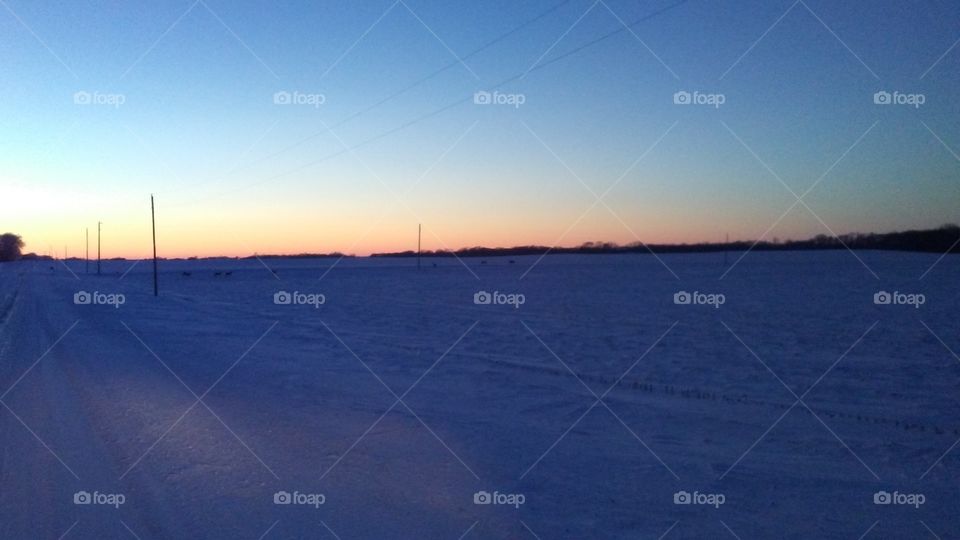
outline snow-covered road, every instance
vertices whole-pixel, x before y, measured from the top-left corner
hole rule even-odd
[[[161,297],[152,297],[148,264],[109,262],[102,276],[82,274],[82,264],[0,264],[0,538],[659,538],[766,538],[951,537],[960,533],[956,510],[960,424],[960,351],[958,262],[948,257],[923,278],[935,255],[861,253],[879,281],[847,253],[753,253],[726,278],[717,255],[664,256],[666,268],[651,256],[548,257],[523,276],[537,258],[468,260],[469,271],[452,258],[419,271],[403,260],[346,260],[327,273],[331,260],[269,261],[275,276],[258,261],[178,261],[162,263]],[[924,294],[923,306],[874,304],[878,291]],[[675,293],[701,293],[689,304],[675,304]],[[890,492],[894,504],[874,504],[876,492]],[[480,291],[492,293],[492,303],[474,303]],[[696,303],[722,293],[721,306]],[[523,294],[519,307],[509,304],[512,294]],[[921,494],[922,504],[899,504]]]

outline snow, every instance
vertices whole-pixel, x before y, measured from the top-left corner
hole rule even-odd
[[[836,252],[750,253],[726,275],[722,254],[582,256],[429,259],[419,272],[414,259],[326,259],[161,261],[160,298],[153,298],[150,262],[104,261],[102,276],[85,274],[82,262],[24,262],[0,265],[0,419],[0,538],[277,538],[661,538],[825,538],[957,536],[956,481],[960,458],[960,365],[957,321],[959,260],[938,255],[876,252]],[[880,291],[924,294],[924,305],[875,305],[873,295]],[[674,304],[675,292],[723,294],[721,306]],[[924,495],[922,506],[873,504],[877,492]],[[524,295],[520,306],[473,303],[477,291]],[[78,292],[124,295],[120,306],[73,303]],[[323,295],[323,304],[274,304],[278,291]],[[673,503],[679,491],[723,497],[720,506]],[[521,504],[474,504],[478,491],[488,492]],[[95,494],[120,505],[73,503],[77,492]],[[286,492],[309,504],[274,504],[277,492]]]

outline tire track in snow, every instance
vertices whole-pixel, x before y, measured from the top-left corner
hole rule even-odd
[[[734,395],[704,389],[697,387],[687,387],[659,382],[652,382],[648,380],[624,378],[617,387],[621,389],[630,389],[650,394],[661,394],[679,399],[705,400],[734,405],[760,406],[785,410],[790,409],[792,404],[753,398],[744,394]],[[888,425],[910,431],[915,431],[940,435],[960,435],[960,428],[950,428],[917,422],[910,422],[888,417],[846,412],[824,407],[816,407],[816,410],[831,418],[839,418],[855,422]],[[452,351],[449,355],[478,357],[499,365],[519,370],[536,372],[563,377],[570,377],[570,373],[564,369],[526,363],[493,358],[489,355]],[[578,373],[577,377],[585,381],[611,385],[617,378]],[[802,407],[792,407],[806,414],[811,412]]]

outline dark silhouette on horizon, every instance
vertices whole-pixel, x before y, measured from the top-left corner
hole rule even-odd
[[[421,252],[422,256],[451,257],[455,255],[460,257],[538,255],[546,252],[560,254],[608,254],[631,253],[697,253],[731,251],[743,251],[751,248],[756,251],[790,251],[852,249],[953,253],[960,253],[960,226],[947,224],[935,229],[906,231],[887,233],[851,233],[834,237],[821,234],[807,240],[769,241],[739,241],[716,243],[674,244],[647,244],[636,242],[623,246],[610,242],[588,242],[575,247],[519,246],[503,248],[478,247],[464,248],[455,251],[443,250]],[[375,253],[370,257],[412,257],[418,254],[414,251]]]
[[[739,241],[715,243],[671,244],[647,244],[635,242],[622,246],[612,242],[589,242],[573,247],[553,247],[532,245],[496,248],[484,247],[471,247],[452,250],[421,251],[421,257],[477,257],[555,254],[614,254],[637,253],[706,253],[730,251],[794,251],[847,249],[904,251],[936,253],[960,253],[960,225],[946,224],[936,229],[912,230],[888,233],[850,233],[834,237],[821,234],[807,240]],[[19,235],[6,233],[0,236],[0,262],[20,260],[55,260],[52,256],[33,253],[20,254],[24,243]],[[275,254],[225,257],[219,256],[171,258],[159,257],[160,260],[200,260],[223,259],[245,260],[250,259],[354,258],[353,254],[332,253],[304,253],[289,255]],[[374,253],[369,257],[417,257],[417,251],[408,250],[400,252]],[[109,261],[123,261],[129,259],[122,257],[113,257]],[[70,256],[70,261],[79,261],[84,259]]]
[[[24,245],[22,238],[18,235],[11,233],[5,233],[0,236],[0,262],[14,261],[20,259],[22,255],[21,251]]]

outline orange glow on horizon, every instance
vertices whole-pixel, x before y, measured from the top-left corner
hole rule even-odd
[[[212,205],[208,207],[157,203],[157,253],[161,258],[216,257],[245,257],[253,255],[289,255],[336,252],[364,257],[373,253],[412,251],[417,250],[417,220],[410,210],[372,204],[348,206],[341,201],[330,201],[320,208],[311,206],[312,200],[263,196],[263,204]],[[582,209],[490,209],[459,202],[457,207],[433,204],[420,216],[423,220],[422,247],[424,251],[451,250],[480,246],[493,248],[532,245],[555,247],[575,247],[587,242],[613,242],[623,246],[641,240],[649,244],[720,242],[728,232],[732,240],[755,240],[773,218],[762,213],[743,213],[738,216],[738,228],[718,232],[716,225],[719,216],[699,211],[692,215],[660,206],[629,206],[616,216],[599,207],[576,219]],[[149,197],[118,199],[95,206],[77,193],[48,193],[24,187],[19,195],[24,203],[11,209],[8,227],[25,240],[25,251],[62,257],[65,247],[69,256],[84,257],[84,224],[89,224],[90,258],[96,259],[97,215],[103,215],[101,258],[145,259],[152,256]],[[790,214],[765,239],[807,238],[823,232],[800,213]]]

